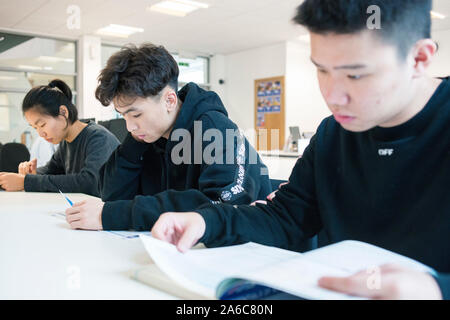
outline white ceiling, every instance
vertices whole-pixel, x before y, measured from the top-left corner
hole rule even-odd
[[[148,41],[166,46],[170,51],[183,51],[200,54],[226,54],[294,39],[305,32],[302,28],[291,23],[296,8],[303,0],[196,0],[210,4],[209,8],[196,11],[183,18],[170,16],[154,12],[149,12],[145,8],[161,0],[0,0],[0,29],[75,39],[82,35],[93,34],[100,28],[114,23],[142,28],[146,31],[131,36],[127,39],[122,39],[102,36],[103,42],[121,45],[129,42],[138,43]],[[450,0],[435,0],[434,10],[447,15],[445,20],[434,20],[433,30],[450,30]],[[70,30],[67,26],[68,13],[67,8],[71,5],[77,5],[81,11],[81,28]]]

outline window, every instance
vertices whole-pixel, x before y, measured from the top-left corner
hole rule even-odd
[[[76,101],[76,47],[75,42],[7,33],[0,33],[0,143],[20,142],[22,133],[29,130],[35,138],[37,133],[30,129],[22,114],[21,107],[24,96],[33,86],[46,85],[52,80],[58,78],[66,82],[72,90],[75,103]]]
[[[208,74],[208,65],[209,59],[204,57],[186,58],[175,54],[173,55],[179,66],[180,71],[179,80],[180,86],[189,82],[193,82],[204,86],[208,86],[209,79]]]
[[[209,85],[209,58],[203,57],[193,57],[191,58],[183,57],[177,54],[172,53],[173,57],[177,62],[180,70],[179,81],[180,87],[190,82],[194,82],[198,84],[207,89],[208,89]],[[120,47],[102,44],[102,69],[106,66],[107,61],[111,55],[120,50]]]
[[[106,65],[109,58],[115,53],[119,51],[121,47],[102,44],[101,49],[101,68],[103,69]]]

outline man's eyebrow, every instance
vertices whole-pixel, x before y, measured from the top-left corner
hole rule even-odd
[[[39,118],[34,124],[35,125],[39,125],[37,124],[43,120]]]
[[[128,110],[123,113],[119,112],[115,107],[115,111],[119,113],[120,114],[125,115],[130,112],[137,111],[139,111],[134,107],[129,108]]]
[[[349,69],[351,70],[367,68],[367,65],[361,64],[353,64],[349,65],[345,65],[334,67],[332,68],[335,70]],[[319,68],[324,68],[323,66],[316,62],[311,58],[312,63],[318,67]]]

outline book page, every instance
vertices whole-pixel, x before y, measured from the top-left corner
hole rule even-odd
[[[213,298],[213,297],[204,296],[200,294],[190,291],[189,288],[184,287],[171,280],[165,273],[158,268],[156,264],[151,264],[147,266],[136,270],[135,270],[130,274],[131,278],[144,283],[150,286],[182,299],[209,300]]]
[[[209,249],[198,249],[190,250],[184,254],[179,252],[174,245],[158,240],[148,236],[140,236],[141,239],[147,251],[156,265],[174,281],[192,291],[208,297],[215,297],[216,288],[221,281],[232,275],[243,272],[255,272],[259,270],[281,261],[288,260],[301,255],[301,254],[281,249],[261,245],[253,243],[248,243],[241,245]]]
[[[210,249],[191,250],[184,254],[180,253],[173,245],[145,236],[140,236],[148,252],[158,267],[177,283],[186,287],[193,291],[208,297],[214,297],[219,286],[218,294],[226,290],[221,283],[225,284],[231,278],[247,280],[270,287],[307,299],[361,299],[355,297],[323,289],[318,286],[318,280],[324,276],[336,276],[341,277],[348,276],[365,268],[370,268],[382,264],[395,262],[414,267],[419,270],[425,270],[429,268],[413,260],[369,244],[353,241],[345,241],[303,254],[267,246],[251,243],[235,246]]]
[[[305,256],[303,256],[279,262],[257,272],[236,274],[234,277],[250,280],[254,282],[306,299],[325,299],[329,300],[342,299],[362,299],[354,297],[325,289],[318,286],[318,280],[324,276],[337,276],[339,277],[351,275],[347,272],[325,264],[317,263],[308,260]]]
[[[385,264],[395,263],[415,270],[434,273],[433,269],[417,261],[382,248],[366,243],[358,241],[347,240],[305,253],[304,256],[309,260],[317,263],[324,264],[352,273],[375,268]]]
[[[309,299],[353,299],[357,298],[321,288],[317,285],[318,280],[324,276],[349,276],[360,271],[366,270],[371,272],[383,264],[392,263],[398,264],[415,270],[429,272],[434,272],[432,269],[414,260],[376,246],[366,243],[358,241],[344,241],[305,253],[300,257],[275,264],[256,273],[239,273],[233,277],[238,278],[247,279],[298,296]]]

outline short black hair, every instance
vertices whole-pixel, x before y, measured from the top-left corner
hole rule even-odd
[[[110,57],[105,68],[101,72],[98,78],[99,84],[95,93],[96,98],[105,106],[109,105],[115,97],[133,98],[142,97],[140,98],[154,97],[158,96],[165,87],[169,86],[177,92],[179,71],[178,65],[173,57],[163,46],[159,46],[149,43],[145,43],[138,47],[132,44],[127,45]]]
[[[367,12],[369,7],[375,5],[380,8],[381,28],[372,30],[383,40],[397,46],[400,58],[405,58],[411,48],[418,40],[431,38],[431,17],[430,12],[432,8],[432,0],[306,0],[297,8],[297,13],[293,21],[305,27],[312,33],[323,34],[333,33],[338,34],[351,34],[360,32],[367,29],[367,20],[372,14]]]
[[[68,85],[63,81],[58,79],[54,79],[47,85],[43,85],[32,88],[26,95],[22,103],[22,112],[24,113],[31,109],[33,109],[42,114],[51,116],[55,118],[60,115],[60,106],[65,105],[68,110],[67,122],[71,124],[78,120],[78,111],[76,107],[72,102],[72,92]]]

